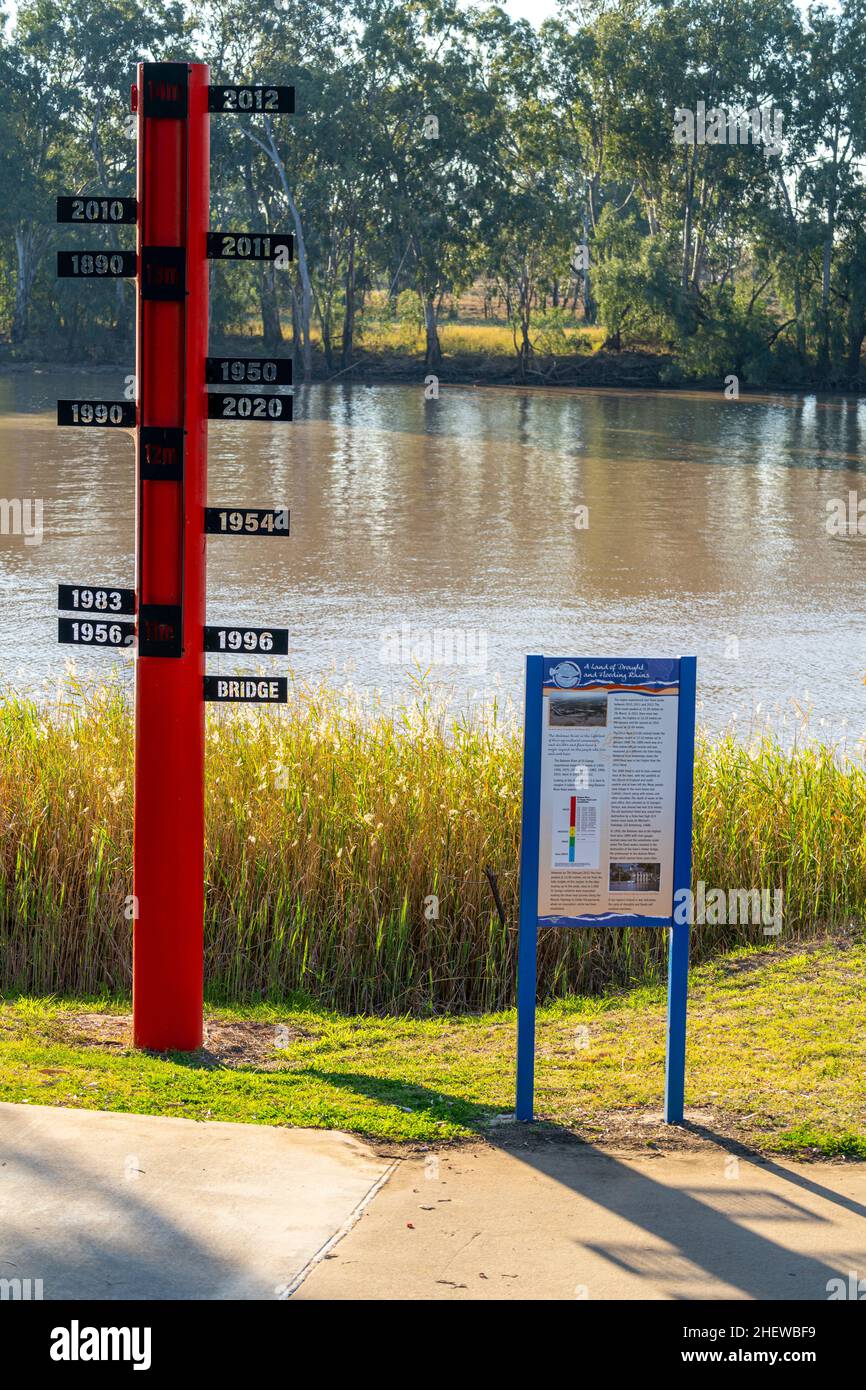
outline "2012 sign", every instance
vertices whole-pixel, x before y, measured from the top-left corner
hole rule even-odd
[[[295,90],[293,86],[233,85],[217,85],[211,84],[208,89],[208,108],[210,112],[224,114],[293,113],[295,109]]]

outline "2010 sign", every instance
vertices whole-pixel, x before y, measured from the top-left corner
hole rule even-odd
[[[279,655],[288,655],[288,629],[279,628],[229,627],[206,626],[204,630],[204,648],[206,652],[234,652]]]
[[[276,359],[207,357],[206,362],[206,383],[211,384],[292,385],[292,358]]]
[[[226,394],[221,392],[208,394],[208,419],[272,422],[292,422],[292,396],[281,395]]]
[[[58,589],[58,608],[89,614],[134,614],[136,610],[135,590],[131,589],[83,585],[59,584]]]
[[[58,223],[94,224],[135,224],[137,220],[137,200],[133,198],[73,196],[62,196],[57,198],[57,210],[56,219]]]
[[[81,427],[134,428],[136,423],[136,406],[134,401],[108,401],[57,400],[57,426]]]
[[[89,619],[67,618],[61,617],[58,621],[58,639],[59,643],[117,648],[131,645],[135,636],[135,623]]]
[[[232,535],[273,535],[288,536],[290,532],[290,512],[288,508],[265,509],[231,509],[205,508],[205,534]]]
[[[237,260],[246,261],[264,261],[283,260],[287,262],[293,260],[293,236],[288,234],[224,233],[207,232],[206,254],[209,259]]]
[[[295,89],[291,86],[257,86],[217,85],[211,84],[208,89],[208,108],[210,112],[228,114],[267,113],[293,113],[295,109]]]
[[[135,251],[89,251],[79,252],[57,251],[57,273],[59,278],[117,278],[132,277],[136,275],[137,258]]]

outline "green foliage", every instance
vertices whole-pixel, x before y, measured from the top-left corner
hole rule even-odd
[[[260,718],[211,714],[207,739],[205,972],[212,989],[233,1000],[306,994],[337,1008],[418,1013],[503,1008],[513,1001],[522,738],[496,717],[474,725],[444,715],[421,688],[414,706],[394,716],[355,707],[345,693],[296,683],[286,709]],[[0,987],[96,992],[126,987],[130,970],[130,925],[123,913],[131,879],[132,801],[132,719],[118,686],[85,691],[70,687],[52,709],[10,695],[0,700]],[[725,740],[698,745],[695,792],[695,878],[717,886],[782,888],[786,933],[812,934],[866,917],[866,776],[861,762],[842,763],[823,744],[786,753],[769,739],[751,750]],[[539,957],[539,988],[548,999],[660,977],[664,946],[656,932],[603,931],[546,933]],[[754,926],[695,927],[694,960],[754,938]],[[488,865],[498,873],[507,926],[499,923],[483,870]]]
[[[546,304],[553,284],[590,325],[603,320],[609,345],[666,349],[679,379],[736,374],[745,382],[789,381],[857,385],[866,330],[866,218],[863,0],[803,10],[791,0],[764,0],[747,18],[718,0],[622,0],[565,9],[537,29],[497,7],[469,7],[452,0],[297,0],[252,14],[243,0],[204,0],[193,23],[181,5],[99,0],[76,11],[55,0],[28,0],[0,40],[0,332],[18,351],[116,359],[130,351],[133,327],[131,286],[106,287],[100,295],[54,277],[53,199],[60,191],[133,192],[135,148],[126,131],[129,82],[138,57],[176,57],[195,44],[217,78],[283,81],[297,86],[297,115],[288,120],[212,122],[213,225],[295,231],[300,255],[291,273],[215,274],[211,317],[216,334],[257,330],[274,347],[289,324],[308,375],[313,329],[330,368],[350,366],[369,296],[415,295],[428,364],[441,355],[440,322],[455,319],[457,297],[477,281],[510,331],[521,372],[533,372],[533,358],[575,351],[574,324]],[[734,116],[764,107],[784,120],[781,145],[674,143],[675,111],[696,111],[698,103]],[[578,246],[589,248],[589,266],[574,262]],[[94,244],[107,244],[111,234],[94,230]]]
[[[154,1055],[132,1049],[128,997],[48,998],[19,995],[0,1001],[0,1099],[19,1103],[171,1115],[195,1119],[343,1129],[391,1141],[432,1143],[484,1135],[514,1112],[514,1012],[419,1018],[338,1013],[296,997],[282,1004],[206,1007],[207,1045],[202,1053]],[[858,1159],[866,1158],[866,1083],[856,1047],[866,1025],[866,946],[843,935],[835,940],[736,950],[691,971],[686,1105],[712,1108],[713,1127],[729,1138],[766,1152]],[[658,1122],[664,1077],[665,1001],[663,988],[641,985],[601,996],[571,995],[537,1011],[536,1098],[538,1117],[590,1140],[644,1148],[665,1146],[665,1127]],[[585,1045],[574,1047],[578,1027]]]

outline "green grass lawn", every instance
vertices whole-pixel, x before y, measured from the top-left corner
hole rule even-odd
[[[430,1019],[349,1017],[309,1006],[232,1008],[208,1006],[208,1045],[200,1053],[163,1056],[137,1053],[128,1044],[128,1000],[90,1001],[16,997],[0,1001],[0,1100],[181,1116],[190,1118],[346,1129],[381,1140],[431,1143],[484,1134],[513,1107],[515,1014]],[[737,951],[693,971],[686,1099],[707,1129],[767,1151],[866,1158],[866,944],[861,938]],[[664,1068],[664,991],[641,988],[611,998],[575,999],[538,1012],[537,1109],[540,1120],[596,1142],[655,1143],[652,1115],[661,1106]]]

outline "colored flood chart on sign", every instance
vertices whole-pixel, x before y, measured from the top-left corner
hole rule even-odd
[[[673,871],[679,689],[679,664],[677,660],[561,659],[545,659],[542,707],[540,841],[538,904],[539,925],[601,925],[612,920],[651,925],[672,915]]]

